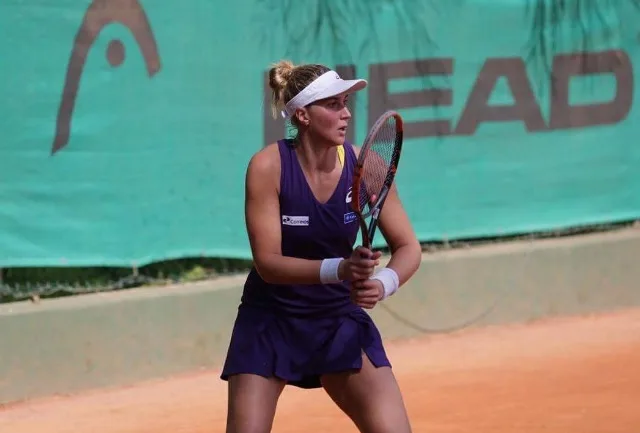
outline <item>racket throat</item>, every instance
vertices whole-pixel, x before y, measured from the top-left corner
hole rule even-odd
[[[386,186],[384,186],[379,195],[368,216],[372,217],[367,228],[365,223],[363,227],[363,245],[370,249],[372,246],[372,242],[375,234],[378,227],[379,216],[383,205],[390,189]]]
[[[372,208],[373,209],[371,213],[372,217],[373,217],[377,220],[380,210],[385,201],[389,191],[389,187],[385,185],[382,189],[379,196],[376,201]]]

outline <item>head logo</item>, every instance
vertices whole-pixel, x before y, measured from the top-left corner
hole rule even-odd
[[[114,22],[120,23],[128,28],[133,34],[143,55],[149,77],[153,76],[160,70],[160,60],[155,39],[146,15],[138,0],[93,0],[86,12],[80,27],[76,35],[67,70],[64,88],[57,116],[55,135],[51,153],[54,154],[68,144],[74,108],[86,59],[89,52],[101,30],[106,26]],[[122,42],[118,40],[113,40],[109,43],[106,55],[108,60],[112,67],[119,67],[125,61],[125,48]]]

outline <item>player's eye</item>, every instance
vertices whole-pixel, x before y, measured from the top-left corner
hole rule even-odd
[[[145,12],[138,0],[121,1],[101,0],[93,0],[86,12],[75,38],[68,65],[65,82],[57,117],[55,135],[51,153],[54,154],[68,144],[70,136],[71,121],[85,63],[90,50],[102,29],[112,23],[118,23],[123,25],[131,31],[142,53],[149,78],[154,75],[160,70],[160,60],[155,39]],[[124,44],[118,40],[112,40],[108,45],[106,56],[112,67],[119,67],[125,60],[126,54]]]

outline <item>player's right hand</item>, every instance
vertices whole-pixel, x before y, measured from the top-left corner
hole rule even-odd
[[[379,260],[382,254],[380,251],[374,252],[367,248],[360,246],[355,249],[350,257],[342,261],[339,266],[338,273],[339,278],[343,281],[351,281],[364,280],[370,278],[373,274],[375,267],[379,265]]]

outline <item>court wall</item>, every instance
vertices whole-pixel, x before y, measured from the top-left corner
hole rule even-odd
[[[124,292],[102,293],[55,300],[0,305],[0,403],[107,386],[123,385],[173,374],[219,367],[223,359],[245,276],[239,276],[183,286],[136,289]],[[417,275],[384,305],[389,309],[377,308],[372,314],[386,339],[408,338],[426,333],[453,332],[462,325],[483,326],[530,321],[552,316],[584,314],[640,305],[640,268],[636,265],[640,252],[640,231],[631,228],[617,232],[569,238],[520,242],[425,254]]]

